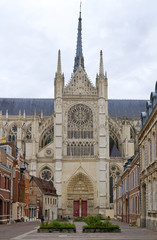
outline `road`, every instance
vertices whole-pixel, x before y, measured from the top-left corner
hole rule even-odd
[[[69,240],[81,240],[79,239],[86,240],[157,240],[157,232],[149,230],[145,228],[132,227],[125,223],[122,223],[118,221],[113,221],[114,224],[116,224],[120,225],[121,231],[121,233],[82,233],[82,226],[85,224],[80,222],[76,223],[77,232],[75,233],[37,233],[37,229],[39,225],[39,222],[34,222],[20,223],[8,225],[1,225],[0,228],[0,239],[7,240],[56,240],[60,239]]]

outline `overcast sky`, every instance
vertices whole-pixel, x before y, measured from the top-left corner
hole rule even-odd
[[[54,77],[57,67],[57,59],[58,49],[61,49],[62,70],[65,76],[65,82],[68,82],[73,71],[77,35],[77,31],[80,0],[0,0],[0,97],[49,98],[53,98],[53,93]],[[83,51],[86,71],[91,81],[95,84],[95,80],[96,74],[99,70],[99,58],[100,50],[103,50],[104,68],[108,75],[108,86],[109,98],[120,99],[149,99],[151,91],[154,91],[155,83],[157,79],[157,0],[82,0],[82,29]]]

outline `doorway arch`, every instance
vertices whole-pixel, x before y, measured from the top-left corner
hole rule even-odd
[[[72,217],[83,216],[85,217],[86,216],[89,214],[93,214],[94,202],[94,187],[92,182],[90,178],[85,174],[81,172],[79,172],[70,179],[67,188],[67,211],[68,215]]]

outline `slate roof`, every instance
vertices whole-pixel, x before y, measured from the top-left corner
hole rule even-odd
[[[110,157],[121,157],[121,155],[115,144],[114,145],[111,151]]]
[[[121,118],[125,117],[130,118],[134,117],[136,118],[140,118],[140,116],[141,112],[145,111],[146,107],[146,101],[148,100],[123,100],[113,99],[108,101],[108,111],[111,117],[117,117]]]
[[[42,111],[44,115],[49,116],[54,112],[54,99],[47,99],[17,98],[0,98],[0,110],[2,110],[3,116],[6,112],[6,110],[8,110],[8,114],[11,115],[18,115],[20,109],[22,114],[23,114],[24,109],[26,114],[27,115],[33,115],[35,110],[37,114],[41,113],[41,111]],[[146,105],[146,101],[148,100],[125,100],[109,99],[108,102],[108,107],[109,115],[112,117],[116,117],[123,118],[121,117],[133,118],[131,117],[139,118],[141,112],[145,111]]]

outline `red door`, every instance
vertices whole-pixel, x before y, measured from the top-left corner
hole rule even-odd
[[[74,205],[73,208],[74,212],[73,213],[74,217],[79,217],[79,201],[74,201]]]
[[[81,204],[81,215],[82,217],[86,217],[87,215],[87,201],[82,201]]]

